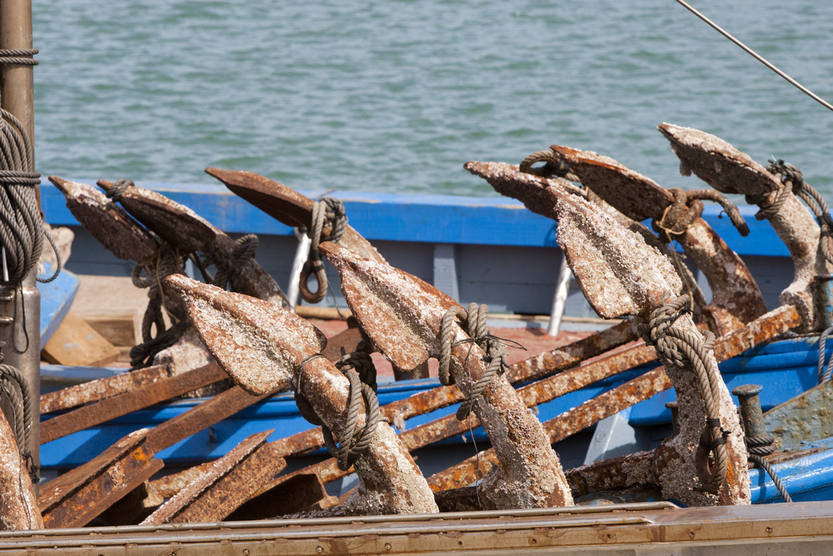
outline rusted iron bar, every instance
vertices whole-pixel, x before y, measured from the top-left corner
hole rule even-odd
[[[163,467],[163,462],[155,457],[146,449],[145,442],[148,429],[141,429],[128,435],[106,450],[103,454],[42,486],[38,504],[43,514],[44,525],[48,528],[80,527],[85,525],[110,506],[149,478]]]
[[[338,505],[339,498],[328,495],[324,485],[317,475],[312,473],[294,472],[289,480],[282,482],[279,488],[271,490],[268,494],[247,502],[227,517],[231,521],[265,519],[311,511],[322,510]]]
[[[104,399],[41,422],[41,442],[46,443],[137,410],[156,404],[227,378],[225,372],[214,363],[177,375],[161,379],[151,384]]]
[[[126,392],[136,390],[157,382],[168,377],[168,371],[165,365],[159,365],[136,370],[79,384],[41,395],[40,400],[40,411],[41,415],[73,408],[89,403],[113,397]]]
[[[611,390],[543,424],[552,441],[557,442],[602,419],[644,400],[669,387],[671,383],[658,377],[664,368],[660,367],[627,383]],[[744,327],[716,340],[715,345],[715,356],[720,361],[724,361],[801,325],[801,318],[797,309],[792,306],[782,306],[749,323]],[[435,491],[463,487],[477,480],[478,458],[474,457],[429,478],[429,483]],[[495,460],[495,456],[488,450],[479,453],[479,461],[481,465]],[[585,467],[592,469],[596,465],[611,467],[606,464],[600,463]],[[626,477],[618,482],[627,481]]]
[[[236,243],[226,234],[198,215],[189,208],[173,201],[159,193],[142,187],[132,186],[124,189],[117,195],[119,203],[134,217],[156,233],[171,245],[180,248],[185,254],[203,250],[216,262],[218,269],[222,267],[227,271],[231,289],[243,293],[287,307],[289,302],[275,280],[257,262],[253,256],[239,256],[236,252]],[[113,191],[114,184],[106,180],[100,180],[96,183],[107,192]]]
[[[268,467],[263,465],[262,458],[257,457],[258,449],[265,445],[267,437],[275,430],[272,429],[249,436],[221,458],[215,460],[203,474],[184,488],[145,519],[142,524],[209,522],[222,520],[230,512],[225,509],[226,504],[236,506],[240,503],[236,498],[239,494],[238,484],[242,481],[248,482],[260,480],[261,476],[274,470],[275,461],[270,461]]]
[[[603,460],[590,465],[580,466],[566,471],[567,478],[574,496],[579,497],[598,492],[637,487],[651,487],[657,482],[653,472],[653,464],[655,453],[652,449],[625,455],[620,457]]]
[[[363,258],[333,242],[324,242],[318,247],[340,273],[342,291],[354,314],[373,343],[401,369],[411,369],[421,364],[432,355],[441,352],[440,328],[445,312],[458,306],[454,300],[418,278],[382,262]],[[558,458],[543,434],[539,421],[523,403],[504,376],[494,375],[481,394],[471,400],[473,411],[479,418],[501,458],[501,467],[482,483],[481,495],[488,507],[534,507],[550,505],[571,505],[572,501]],[[450,372],[461,391],[468,395],[487,370],[482,349],[470,339],[460,326],[454,322],[452,330]]]
[[[802,311],[806,329],[811,329],[815,326],[813,301],[809,285],[820,269],[816,268],[820,233],[819,226],[811,214],[790,189],[783,186],[778,179],[750,157],[722,139],[697,129],[678,126],[663,122],[657,128],[670,141],[672,151],[679,157],[681,174],[686,175],[693,173],[714,188],[724,193],[746,195],[748,200],[762,208],[755,218],[767,218],[778,235],[788,248],[793,261],[795,273],[793,282],[781,293],[780,300],[782,304],[794,304]]]
[[[257,299],[193,281],[181,275],[171,275],[163,281],[166,293],[180,297],[187,306],[191,320],[214,357],[239,384],[254,394],[272,390],[275,383],[293,380],[296,398],[300,397],[324,424],[335,432],[342,443],[348,442],[345,432],[350,426],[359,431],[364,430],[364,415],[357,415],[355,425],[342,422],[347,414],[350,381],[323,356],[318,356],[326,341],[320,331],[290,311]],[[370,441],[366,449],[358,454],[354,464],[362,482],[361,492],[353,501],[355,511],[374,513],[427,512],[436,511],[434,500],[418,468],[386,422],[378,422],[374,429],[369,429]]]
[[[0,530],[23,530],[43,528],[43,521],[38,507],[35,489],[30,478],[26,463],[22,460],[14,434],[4,415],[0,411]]]

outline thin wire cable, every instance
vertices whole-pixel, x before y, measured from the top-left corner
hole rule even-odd
[[[739,40],[696,9],[684,0],[675,0],[681,5],[724,36],[764,65],[811,98],[829,110],[833,111],[833,106],[807,88]]]

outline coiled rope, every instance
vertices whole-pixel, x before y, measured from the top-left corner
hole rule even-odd
[[[350,382],[348,401],[343,424],[338,433],[338,442],[335,438],[331,429],[323,423],[307,400],[301,394],[300,384],[305,366],[309,361],[324,356],[319,353],[308,356],[299,364],[296,373],[295,401],[298,408],[303,417],[313,424],[321,426],[325,445],[332,456],[336,458],[339,468],[344,471],[348,470],[362,454],[370,448],[376,429],[381,419],[378,400],[375,390],[375,369],[367,352],[356,352],[341,357],[335,364]],[[362,407],[362,399],[365,406],[365,425],[358,429],[358,417]],[[360,376],[372,377],[374,387],[364,382]]]
[[[462,421],[468,417],[476,401],[483,398],[483,393],[494,378],[503,374],[507,367],[503,347],[507,340],[496,336],[490,333],[486,324],[489,307],[485,304],[469,303],[467,310],[455,304],[445,312],[442,319],[439,334],[440,341],[439,364],[439,379],[442,384],[449,385],[455,382],[450,370],[453,347],[468,342],[474,343],[481,347],[484,352],[483,360],[486,365],[486,370],[472,385],[456,414],[457,419]],[[455,330],[454,323],[460,324],[470,337],[454,343]],[[515,346],[525,349],[519,343]]]
[[[717,491],[724,482],[728,466],[728,458],[725,446],[726,440],[729,433],[722,428],[719,417],[717,400],[720,394],[720,375],[712,353],[714,337],[710,332],[704,332],[706,340],[697,332],[682,329],[674,325],[679,318],[689,311],[690,299],[687,294],[673,299],[652,311],[648,325],[648,340],[662,357],[664,363],[673,365],[681,369],[689,369],[694,372],[700,394],[704,401],[706,410],[706,428],[700,443],[714,459],[714,465],[702,475],[709,477],[704,481],[704,487],[711,491]]]
[[[20,454],[26,465],[31,479],[36,482],[38,478],[38,471],[31,454],[30,442],[32,417],[32,401],[28,383],[19,370],[14,366],[4,363],[0,363],[0,386],[4,395],[11,401],[12,417],[12,425]]]
[[[39,49],[0,49],[0,64],[15,65],[38,65],[39,61],[33,58],[39,53]]]
[[[833,263],[833,217],[831,217],[827,203],[818,191],[804,181],[802,171],[795,166],[780,159],[770,160],[766,170],[779,177],[782,185],[771,202],[767,202],[764,198],[747,196],[747,200],[761,206],[760,217],[768,219],[777,214],[787,197],[788,192],[792,192],[804,202],[816,218],[819,224],[821,233],[819,243],[822,254],[828,262]]]
[[[211,259],[217,268],[212,284],[224,289],[233,282],[238,274],[243,271],[244,266],[247,261],[255,258],[256,252],[259,242],[257,234],[248,234],[235,240],[231,253],[227,256],[223,256],[218,253],[213,254]]]
[[[774,437],[766,433],[756,436],[746,436],[745,438],[748,454],[748,460],[765,470],[772,480],[785,502],[791,503],[792,500],[780,478],[778,476],[774,469],[764,457],[774,452]]]
[[[304,300],[311,303],[321,302],[325,297],[329,286],[319,248],[320,241],[339,241],[346,229],[348,220],[342,201],[327,197],[318,201],[314,201],[310,227],[307,232],[311,242],[308,258],[302,268],[299,281],[299,291]],[[308,279],[314,275],[317,283],[317,289],[313,293],[308,286]],[[325,224],[329,226],[330,231],[327,235],[323,235]]]

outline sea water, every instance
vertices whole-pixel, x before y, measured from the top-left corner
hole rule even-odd
[[[702,188],[697,178],[679,176],[677,160],[655,126],[662,121],[700,128],[726,139],[761,162],[775,155],[801,167],[810,183],[833,196],[833,114],[787,84],[671,0],[600,0],[575,2],[442,0],[357,2],[320,0],[314,2],[157,0],[39,0],[34,2],[34,43],[41,51],[35,72],[37,167],[41,173],[80,178],[129,178],[140,182],[211,183],[202,171],[207,165],[258,172],[297,188],[494,196],[490,186],[461,169],[468,159],[518,162],[530,153],[556,143],[603,153],[669,187]],[[823,97],[833,99],[833,3],[804,0],[692,0],[698,8]]]

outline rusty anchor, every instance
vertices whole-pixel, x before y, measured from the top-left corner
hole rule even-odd
[[[550,149],[551,156],[575,174],[583,185],[626,216],[638,222],[650,218],[663,241],[677,240],[685,252],[705,275],[713,294],[710,304],[702,308],[712,330],[720,335],[765,313],[766,307],[761,292],[744,262],[714,231],[700,216],[706,199],[717,202],[724,208],[741,235],[748,235],[748,228],[737,210],[725,197],[712,190],[686,191],[676,188],[667,190],[652,180],[630,169],[613,159],[590,151],[583,151],[553,144]],[[690,283],[687,288],[696,292],[696,285]],[[688,273],[677,262],[678,270]]]
[[[789,187],[785,187],[778,178],[750,157],[722,139],[697,129],[678,126],[663,122],[657,128],[670,141],[672,151],[680,158],[680,172],[684,175],[694,174],[714,188],[724,193],[745,195],[748,202],[758,205],[761,210],[755,216],[759,219],[767,218],[790,252],[794,267],[794,278],[791,284],[783,290],[779,298],[781,304],[793,304],[802,311],[805,331],[814,329],[817,325],[811,290],[811,282],[816,274],[830,274],[822,257],[817,256],[820,245],[820,232],[818,224]]]
[[[283,306],[288,306],[288,301],[277,283],[254,259],[254,250],[257,245],[256,236],[248,236],[236,241],[188,208],[169,199],[160,193],[122,181],[115,183],[100,179],[97,184],[119,203],[135,218],[170,244],[185,253],[205,252],[218,269],[213,281],[224,287],[226,283],[233,290]]]
[[[252,172],[240,170],[229,170],[209,167],[204,171],[222,182],[233,192],[284,224],[295,227],[305,227],[310,225],[314,201],[283,184]],[[561,369],[635,339],[636,333],[626,322],[612,327],[577,343],[573,346],[564,346],[539,354],[511,367],[508,372],[509,377],[517,376],[518,380],[538,378]],[[380,262],[386,262],[373,245],[348,224],[338,243],[343,247],[363,257]],[[330,234],[331,222],[325,222],[324,236]]]
[[[479,493],[485,507],[499,508],[557,506],[572,505],[572,499],[557,456],[551,447],[537,419],[521,400],[504,376],[496,375],[487,382],[479,382],[488,374],[483,352],[455,321],[451,325],[450,372],[461,391],[468,396],[477,383],[486,385],[481,395],[468,399],[473,411],[488,435],[501,464],[479,484]],[[324,242],[319,248],[340,273],[342,291],[355,316],[374,345],[402,369],[411,369],[440,354],[442,349],[439,335],[445,315],[450,309],[463,310],[455,301],[427,283],[386,263],[361,257],[336,243]]]
[[[548,187],[553,199],[559,239],[578,284],[597,313],[606,319],[635,314],[645,325],[643,335],[654,344],[678,395],[680,432],[661,446],[663,457],[657,459],[664,494],[693,505],[748,503],[749,493],[746,453],[742,431],[729,393],[719,374],[714,354],[695,327],[690,315],[684,312],[691,299],[681,295],[683,285],[677,272],[661,252],[647,244],[640,233],[623,225],[610,206],[593,204],[572,190],[550,183]],[[514,167],[504,165],[495,172],[519,173]]]
[[[341,457],[352,438],[358,444],[366,443],[366,448],[352,460],[362,481],[362,489],[346,503],[347,512],[378,513],[435,512],[436,508],[430,489],[413,460],[388,424],[373,418],[372,398],[362,389],[368,420],[357,410],[361,405],[357,375],[351,371],[345,376],[320,354],[327,340],[316,328],[290,311],[264,301],[197,282],[179,274],[164,279],[165,291],[180,297],[187,306],[191,320],[215,358],[237,383],[254,393],[267,393],[291,382],[297,397],[306,400],[300,407],[307,405],[306,414],[322,421],[342,442],[336,449]],[[349,412],[348,423],[342,422]]]
[[[14,433],[4,415],[0,411],[0,530],[20,530],[43,529],[43,520],[37,504],[35,490],[29,475],[27,462],[20,455]]]

